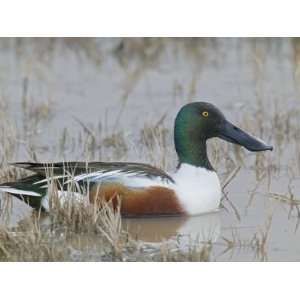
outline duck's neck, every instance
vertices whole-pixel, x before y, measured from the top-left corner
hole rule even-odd
[[[179,134],[175,135],[175,145],[176,151],[178,155],[179,161],[179,165],[185,163],[197,167],[201,167],[212,171],[214,170],[208,158],[207,153],[207,147],[205,139],[201,140],[197,139],[188,139],[185,137],[183,137]]]

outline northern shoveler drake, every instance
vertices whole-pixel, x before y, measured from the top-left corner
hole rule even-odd
[[[206,141],[211,138],[218,137],[231,143],[240,145],[251,151],[258,151],[273,150],[272,146],[268,146],[262,141],[248,134],[228,121],[220,110],[210,103],[202,102],[193,102],[182,107],[177,115],[175,122],[174,135],[175,146],[179,161],[178,166],[174,174],[169,174],[158,168],[146,164],[117,162],[88,162],[30,163],[19,162],[12,165],[32,171],[34,175],[19,180],[15,182],[4,183],[0,185],[0,191],[8,192],[24,201],[34,208],[48,210],[49,206],[48,195],[49,175],[59,182],[61,200],[70,183],[70,175],[77,186],[88,188],[89,201],[100,206],[103,200],[111,200],[115,206],[120,200],[120,207],[122,215],[168,215],[181,214],[194,215],[214,211],[218,209],[221,197],[221,188],[219,179],[208,158],[207,153]]]

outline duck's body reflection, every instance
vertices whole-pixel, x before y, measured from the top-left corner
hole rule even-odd
[[[221,228],[220,215],[219,211],[214,213],[204,214],[190,217],[182,216],[170,217],[140,218],[122,218],[122,229],[129,234],[130,237],[136,240],[148,243],[155,243],[157,244],[168,241],[180,240],[183,244],[188,244],[192,241],[201,242],[215,242],[219,237]],[[51,225],[51,217],[47,214],[40,214],[39,219],[40,225],[46,229]],[[26,224],[27,221],[34,217],[32,215],[25,218],[24,217],[14,221],[18,223],[18,225]],[[79,235],[81,240],[83,236]]]
[[[146,242],[157,243],[177,238],[179,236],[186,237],[190,239],[197,239],[198,242],[212,242],[216,241],[220,233],[220,217],[218,212],[206,214],[190,217],[184,217],[180,216],[176,217],[146,218],[124,218],[122,221],[123,229],[129,233],[132,238]]]

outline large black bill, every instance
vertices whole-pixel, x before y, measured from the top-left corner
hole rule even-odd
[[[220,129],[218,137],[227,141],[231,143],[237,144],[243,146],[250,151],[260,151],[273,150],[273,147],[265,144],[264,142],[248,134],[242,130],[238,128],[229,122],[225,121]]]

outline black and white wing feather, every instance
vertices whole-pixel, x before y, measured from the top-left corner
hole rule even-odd
[[[151,166],[147,164],[137,163],[113,162],[69,162],[47,163],[22,163],[13,163],[14,166],[26,169],[44,177],[44,181],[46,182],[47,178],[52,177],[58,179],[66,178],[68,177],[77,182],[89,182],[93,183],[110,181],[123,183],[128,186],[133,186],[140,187],[146,185],[157,184],[161,184],[165,185],[175,183],[172,177],[161,169]]]

